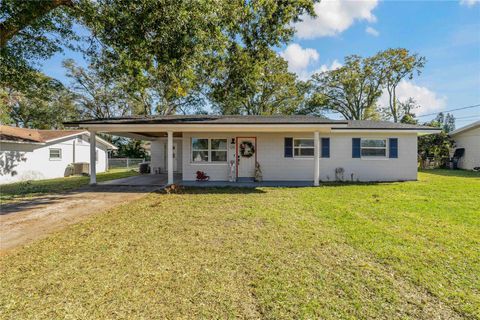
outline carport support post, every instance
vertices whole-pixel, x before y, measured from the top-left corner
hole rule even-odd
[[[174,183],[173,174],[173,132],[168,130],[167,135],[168,135],[167,142],[167,162],[168,180],[168,184],[170,185]]]
[[[95,185],[96,183],[96,132],[94,131],[89,131],[90,137],[90,166],[89,164],[90,172],[90,185]]]
[[[320,164],[319,165],[320,158],[320,143],[319,132],[314,132],[314,186],[319,186],[319,182]]]

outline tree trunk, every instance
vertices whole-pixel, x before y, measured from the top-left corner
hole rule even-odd
[[[34,20],[47,14],[54,9],[58,7],[63,5],[68,6],[73,6],[72,0],[51,0],[47,1],[46,0],[37,2],[37,7],[30,7],[29,9],[19,13],[19,17],[11,18],[7,20],[0,23],[0,47],[4,47],[10,39],[23,29],[30,25]]]

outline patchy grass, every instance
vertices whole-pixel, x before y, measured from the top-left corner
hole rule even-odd
[[[41,180],[35,180],[2,185],[0,187],[0,199],[1,203],[7,203],[17,201],[25,200],[29,198],[35,197],[51,193],[57,193],[76,189],[89,184],[89,176],[72,176],[70,177]],[[124,169],[112,169],[107,172],[99,173],[97,175],[97,182],[112,180],[136,175],[139,173],[132,170]]]
[[[1,258],[0,277],[0,318],[20,319],[37,318],[151,318],[256,318],[277,319],[308,318],[336,319],[341,318],[396,318],[447,319],[480,317],[480,175],[464,172],[430,171],[421,173],[419,182],[360,185],[327,186],[316,188],[190,189],[181,194],[152,194],[139,201],[121,206]]]

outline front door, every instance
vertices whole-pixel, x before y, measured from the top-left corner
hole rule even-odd
[[[238,178],[253,178],[255,174],[256,152],[257,154],[256,137],[237,137],[237,174]]]
[[[174,142],[173,145],[173,171],[176,172],[177,172],[178,167],[177,162],[177,143]],[[165,171],[165,173],[168,167],[168,156],[167,143],[165,143],[164,146],[164,155]]]

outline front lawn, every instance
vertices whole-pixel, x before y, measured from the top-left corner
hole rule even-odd
[[[0,185],[0,202],[5,203],[29,199],[30,198],[47,194],[69,191],[89,184],[89,176],[72,176],[70,177],[20,182],[3,185]],[[99,173],[97,175],[97,182],[118,179],[127,177],[139,174],[133,170],[123,169],[112,169],[107,172]]]
[[[321,319],[370,318],[397,319],[401,318],[430,319],[480,318],[480,174],[437,170],[419,173],[419,182],[351,185],[332,185],[314,188],[206,189],[187,189],[181,194],[151,194],[141,200],[121,206],[0,258],[0,318],[18,319],[41,318],[78,318],[87,319],[110,318],[214,318]]]

